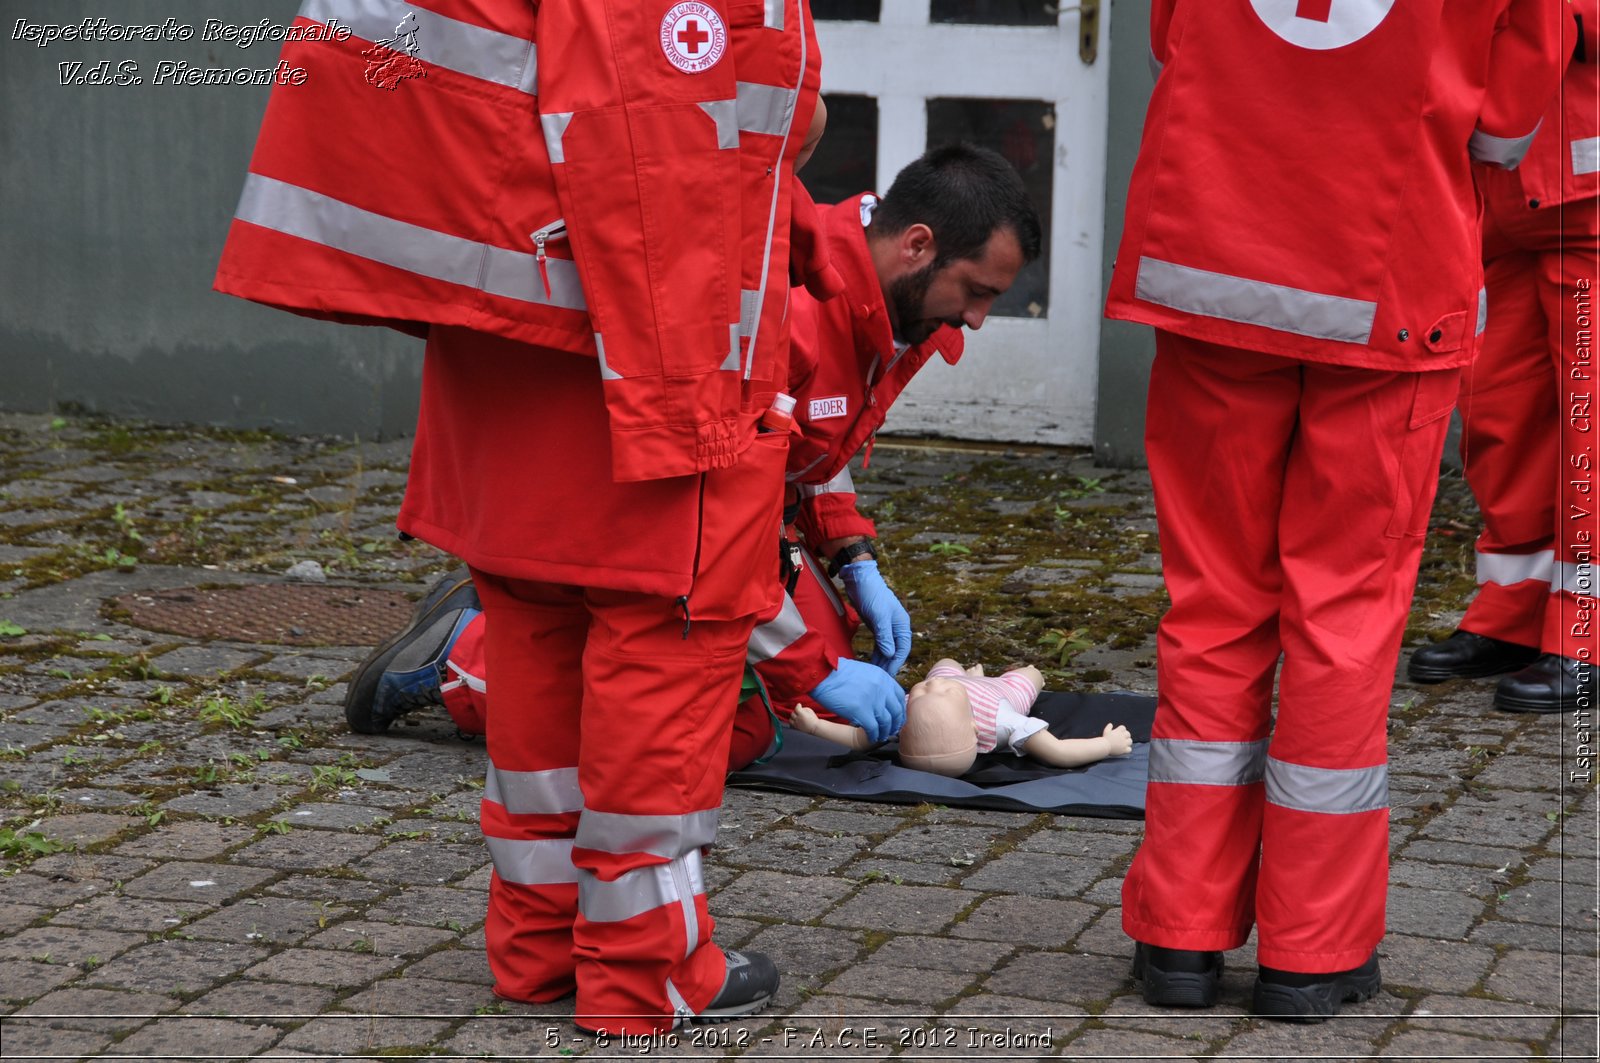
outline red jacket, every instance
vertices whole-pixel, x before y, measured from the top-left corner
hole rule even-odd
[[[803,289],[794,289],[789,390],[796,398],[796,433],[791,437],[787,478],[801,499],[797,524],[812,547],[846,536],[875,534],[874,523],[859,513],[847,465],[882,425],[890,407],[914,375],[937,353],[952,365],[961,357],[964,339],[959,329],[942,327],[921,344],[896,352],[881,286],[864,237],[863,201],[874,204],[877,197],[864,193],[822,211],[823,250],[843,280],[843,294],[821,301]],[[751,645],[751,656],[775,698],[787,705],[804,695],[835,668],[826,640],[811,626],[817,622],[786,602],[777,616],[759,626]],[[852,626],[856,619],[823,576],[818,578],[824,593],[808,598],[808,608],[833,609]]]
[[[1514,213],[1529,209],[1540,210],[1600,195],[1600,39],[1600,0],[1569,0],[1568,6],[1577,19],[1565,28],[1561,53],[1572,56],[1556,98],[1550,104],[1524,161],[1513,171],[1479,165],[1473,170],[1490,212]]]
[[[806,0],[427,0],[406,6],[355,0],[307,0],[296,25],[338,24],[354,32],[347,40],[290,42],[282,58],[308,72],[305,82],[274,89],[216,280],[218,290],[319,317],[424,331],[427,325],[447,325],[598,358],[609,421],[613,476],[624,481],[680,476],[730,466],[751,440],[755,418],[785,372],[789,169],[814,110],[820,65]]]
[[[1155,0],[1152,21],[1152,53],[1160,67],[1130,188],[1125,228],[1106,313],[1221,344],[1314,361],[1406,371],[1457,367],[1469,361],[1484,317],[1476,201],[1470,159],[1515,166],[1554,92],[1561,67],[1562,0],[1379,0],[1299,6]],[[1295,99],[1315,99],[1313,125]]]
[[[881,286],[866,243],[862,202],[875,206],[876,195],[864,193],[822,210],[828,257],[845,282],[843,294],[822,302],[801,290],[794,291],[790,391],[797,399],[795,415],[799,433],[791,443],[787,478],[802,497],[800,528],[813,545],[850,535],[875,535],[874,525],[857,512],[847,466],[881,427],[892,404],[921,367],[937,353],[953,366],[962,355],[964,339],[959,329],[945,326],[916,346],[897,353]]]

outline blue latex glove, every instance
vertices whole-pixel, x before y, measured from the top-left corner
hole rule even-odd
[[[816,702],[836,715],[862,728],[872,742],[878,742],[897,734],[904,724],[906,695],[897,682],[879,667],[850,658],[840,658],[834,670],[808,694]]]
[[[912,630],[909,615],[882,578],[876,560],[868,558],[845,565],[840,571],[849,598],[875,637],[875,648],[869,662],[894,676],[905,663],[911,650]]]

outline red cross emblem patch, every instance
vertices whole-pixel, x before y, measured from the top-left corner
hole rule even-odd
[[[709,3],[688,0],[675,5],[668,10],[661,23],[660,42],[666,58],[675,68],[686,73],[698,73],[710,69],[723,57],[727,47],[727,30],[721,15]]]

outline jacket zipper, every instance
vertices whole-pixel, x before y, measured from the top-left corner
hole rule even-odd
[[[553,239],[564,239],[568,233],[564,219],[557,219],[551,223],[529,234],[534,242],[536,263],[547,300],[552,297],[552,293],[547,266],[546,243]]]
[[[692,622],[689,603],[698,575],[704,531],[704,507],[706,480],[706,473],[701,473],[699,479],[699,494],[697,506],[697,536],[689,592],[675,599],[675,603],[682,612],[684,621],[682,632],[682,640],[688,640]]]

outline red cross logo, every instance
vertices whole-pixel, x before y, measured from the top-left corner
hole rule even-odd
[[[1353,44],[1377,30],[1401,0],[1249,0],[1249,4],[1262,23],[1279,38],[1296,47],[1316,51],[1339,49]]]
[[[1295,14],[1297,18],[1326,23],[1330,19],[1333,0],[1299,0]]]
[[[701,46],[710,39],[710,34],[703,30],[695,19],[689,19],[677,35],[677,40],[685,45],[688,52],[691,56],[698,55]]]

